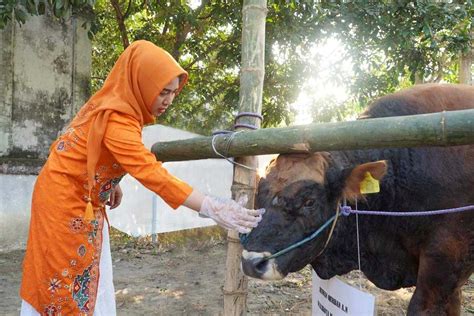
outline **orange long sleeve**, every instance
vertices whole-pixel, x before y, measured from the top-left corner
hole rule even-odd
[[[104,137],[103,141],[105,146],[119,163],[125,171],[135,178],[146,187],[160,196],[168,204],[173,208],[179,207],[186,199],[193,190],[189,185],[169,173],[157,159],[154,154],[143,145],[141,137],[141,129],[139,123],[134,119],[126,115],[114,113],[110,117]]]

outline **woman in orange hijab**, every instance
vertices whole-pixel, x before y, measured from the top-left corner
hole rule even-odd
[[[104,229],[105,205],[114,208],[120,204],[122,194],[118,183],[127,172],[162,198],[173,208],[183,205],[200,212],[204,216],[210,217],[223,227],[247,233],[259,223],[264,210],[248,210],[232,200],[220,199],[204,195],[170,174],[149,150],[144,147],[141,138],[141,132],[144,125],[154,122],[154,118],[164,113],[187,81],[188,75],[167,52],[147,41],[136,41],[123,52],[112,69],[103,86],[80,110],[64,134],[57,139],[51,147],[49,158],[38,176],[33,193],[30,229],[23,269],[23,276],[20,293],[22,300],[21,315],[115,315],[115,301],[112,279],[108,229]]]

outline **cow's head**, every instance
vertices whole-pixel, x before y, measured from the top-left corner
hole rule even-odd
[[[360,195],[360,185],[369,171],[374,179],[381,179],[386,171],[386,163],[382,161],[367,163],[347,168],[342,168],[334,163],[328,153],[315,153],[308,155],[280,155],[267,166],[266,176],[259,183],[257,199],[257,207],[265,208],[266,212],[258,227],[252,230],[245,243],[242,258],[242,267],[245,274],[252,277],[269,280],[281,279],[291,272],[297,271],[313,261],[324,248],[329,235],[330,227],[313,240],[281,256],[267,260],[262,259],[299,241],[308,236],[322,225],[335,214],[338,204],[342,197],[354,198]]]

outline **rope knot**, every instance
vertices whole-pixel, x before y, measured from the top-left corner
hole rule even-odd
[[[346,206],[340,206],[340,210],[342,215],[347,216],[349,216],[351,214],[352,210],[350,206],[344,205]]]

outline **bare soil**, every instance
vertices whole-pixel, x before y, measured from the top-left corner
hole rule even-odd
[[[113,234],[111,243],[118,315],[223,315],[223,286],[225,274],[226,244],[223,238],[208,235],[205,240],[201,237],[186,241],[175,241],[171,244],[157,246],[150,241],[125,238]],[[311,315],[311,271],[308,267],[297,273],[292,273],[283,281],[267,282],[253,279],[249,280],[247,307],[248,315]],[[21,277],[21,263],[25,251],[18,250],[0,253],[0,315],[19,315],[20,301],[18,294]],[[414,289],[410,288],[396,291],[385,291],[377,288],[357,272],[353,272],[341,278],[350,284],[357,285],[361,282],[364,289],[376,296],[377,308],[377,315],[404,315],[407,306]],[[463,316],[474,315],[474,277],[463,288]]]

